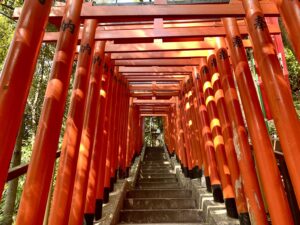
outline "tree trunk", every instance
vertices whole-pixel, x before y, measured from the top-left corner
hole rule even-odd
[[[13,217],[14,213],[16,196],[17,192],[18,184],[18,178],[14,178],[16,179],[10,181],[8,186],[7,195],[5,200],[4,211],[3,210],[4,216],[3,225],[11,225],[13,222]],[[14,167],[20,165],[21,161],[21,154],[22,142],[24,134],[25,126],[24,117],[23,120],[21,128],[18,134],[13,156],[12,163],[11,167]]]

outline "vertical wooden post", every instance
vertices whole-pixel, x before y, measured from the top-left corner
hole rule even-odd
[[[188,173],[187,171],[188,177],[190,177],[193,166],[193,161],[191,153],[191,147],[189,138],[187,130],[185,114],[185,105],[184,96],[185,94],[183,90],[182,93],[181,92],[179,98],[180,102],[181,118],[182,127],[184,132],[183,133],[185,141],[185,149],[187,161],[188,167]]]
[[[184,146],[185,145],[184,141],[183,132],[180,115],[179,97],[176,96],[175,98],[176,104],[175,103],[176,119],[176,135],[177,133],[176,141],[176,145],[178,149],[178,157],[180,161],[182,170],[185,176],[187,177],[187,172],[188,168],[186,156]]]
[[[101,83],[101,79],[102,73],[101,74],[100,64],[97,62],[92,65],[91,75],[89,84],[89,88],[87,97],[87,101],[84,113],[84,120],[82,133],[81,138],[77,165],[74,186],[72,199],[68,225],[78,225],[83,223],[84,209],[85,205],[86,195],[88,184],[88,177],[91,163],[91,159],[93,154],[93,147],[96,127],[96,123],[100,110],[100,106],[98,103]],[[104,54],[105,42],[95,42],[95,52],[100,52],[101,56]],[[97,20],[92,20],[95,25],[97,25]]]
[[[115,116],[115,123],[114,127],[112,143],[113,153],[112,163],[111,176],[113,180],[113,183],[116,183],[117,180],[118,168],[119,163],[118,158],[119,146],[120,142],[119,138],[121,121],[121,114],[117,113],[121,111],[121,109],[125,109],[122,106],[124,102],[123,100],[122,102],[123,88],[122,81],[120,75],[118,75],[117,83],[118,85],[118,93],[116,102],[116,106],[115,111],[116,111]]]
[[[104,146],[105,147],[107,152],[106,159],[105,177],[104,188],[104,203],[107,203],[109,200],[109,193],[112,188],[113,188],[113,184],[111,178],[111,173],[112,161],[111,163],[112,157],[112,136],[111,132],[112,133],[114,125],[114,117],[116,110],[115,112],[116,99],[118,90],[117,89],[116,76],[115,76],[113,67],[112,66],[109,68],[112,79],[111,95],[110,106],[108,113],[108,120],[107,139],[104,141],[106,142]]]
[[[184,88],[186,92],[185,91],[184,100],[184,109],[183,113],[184,123],[186,127],[186,135],[189,146],[189,148],[190,152],[189,152],[191,160],[192,167],[189,172],[190,178],[193,178],[193,173],[195,170],[198,163],[198,159],[195,152],[196,150],[196,146],[194,134],[193,129],[193,122],[192,120],[190,110],[191,112],[191,106],[188,100],[189,91],[188,90],[186,85],[186,83]]]
[[[133,127],[132,128],[133,112],[133,97],[130,97],[129,100],[129,106],[128,121],[127,134],[126,151],[126,158],[125,162],[126,168],[126,177],[128,177],[129,173],[129,168],[131,153],[131,146]]]
[[[299,43],[300,37],[300,33],[295,31],[299,30],[300,24],[300,2],[296,0],[291,0],[287,1],[283,0],[273,0],[276,4],[279,10],[281,18],[282,18],[286,29],[288,34],[289,39],[295,52],[297,58],[300,63],[300,41]]]
[[[288,71],[285,54],[283,40],[281,34],[272,34],[271,37],[274,44],[274,46],[276,50],[278,59],[279,59],[280,63],[283,73],[285,79],[288,83],[290,86],[289,80],[289,76]],[[266,20],[267,23],[271,25],[274,25],[279,26],[279,21],[278,23],[279,18],[275,17],[267,17]],[[299,15],[300,13],[300,7],[299,9]],[[300,15],[299,18],[300,20]],[[299,25],[300,27],[300,22]]]
[[[109,174],[110,178],[110,192],[114,191],[114,186],[116,174],[117,154],[116,145],[117,147],[117,139],[116,141],[118,122],[119,117],[119,113],[120,93],[121,90],[120,85],[119,78],[117,73],[115,73],[115,77],[116,87],[113,109],[113,115],[111,123],[112,123],[111,129],[109,131],[109,141],[108,146],[110,153],[110,169]]]
[[[18,132],[21,125],[26,102],[29,92],[39,52],[52,3],[52,1],[43,1],[29,0],[24,2],[23,9],[17,24],[13,39],[10,46],[1,74],[0,81],[0,122],[1,126],[0,133],[0,160],[1,164],[0,183],[0,200],[4,188],[11,159]]]
[[[300,173],[300,140],[299,136],[300,130],[300,125],[297,113],[296,112],[290,90],[289,85],[285,82],[283,74],[266,22],[258,0],[242,0],[246,14],[246,18],[250,36],[253,43],[253,48],[256,53],[258,59],[257,60],[266,92],[268,100],[270,104],[271,113],[274,118],[274,122],[277,130],[284,155],[294,188],[295,188],[295,192],[298,203],[300,206],[300,179],[299,181]]]
[[[120,109],[122,109],[124,113],[123,112],[120,116],[118,134],[118,150],[117,154],[118,154],[117,158],[118,162],[117,168],[116,168],[118,172],[118,178],[122,179],[123,177],[123,170],[121,169],[122,161],[121,161],[123,154],[123,142],[122,137],[124,132],[123,127],[124,129],[124,124],[126,120],[125,118],[126,112],[126,103],[125,98],[126,96],[124,86],[124,81],[121,77],[121,97],[120,101],[121,101]]]
[[[190,116],[192,123],[192,131],[194,135],[195,143],[195,157],[197,157],[197,165],[194,167],[193,172],[193,178],[200,178],[202,175],[202,168],[203,160],[201,151],[202,147],[199,132],[199,122],[195,112],[196,112],[195,105],[194,105],[193,86],[193,82],[191,77],[188,81],[189,85],[188,100],[188,102],[190,106]]]
[[[106,97],[107,88],[109,77],[107,73],[103,73],[103,67],[101,66],[101,74],[99,74],[101,79],[100,84],[100,93],[97,104],[99,108],[98,110],[94,142],[92,148],[93,148],[93,152],[90,170],[89,171],[87,192],[85,204],[84,215],[86,225],[93,224],[95,213],[96,200],[97,184],[102,172],[102,171],[98,169],[102,166],[101,163],[104,163],[102,159],[104,152],[107,153],[100,148],[101,144],[104,124],[104,119],[106,107]],[[104,50],[102,53],[101,64],[104,65]],[[102,204],[101,207],[102,209]]]
[[[209,177],[205,176],[207,186],[207,190],[213,192],[214,201],[219,202],[224,202],[223,197],[220,178],[218,171],[216,159],[216,155],[214,146],[212,138],[212,135],[209,122],[209,118],[202,91],[200,89],[202,86],[201,82],[200,77],[196,68],[193,68],[193,78],[195,89],[197,99],[199,104],[198,109],[199,121],[201,129],[201,133],[203,141],[202,145],[204,146],[205,156],[206,154],[209,170]],[[222,173],[221,167],[219,172]]]
[[[235,76],[239,90],[242,103],[248,127],[254,150],[254,154],[261,179],[264,192],[267,201],[270,214],[273,219],[274,224],[292,224],[291,219],[292,218],[286,198],[274,154],[259,103],[245,52],[240,34],[238,28],[236,20],[232,18],[227,18],[223,20],[226,31],[226,36],[231,55],[231,58],[234,66]],[[265,219],[262,215],[255,220],[259,219],[266,224],[266,217]],[[262,204],[259,208],[263,208]],[[279,212],[286,212],[284,213],[277,213]],[[226,54],[226,52],[220,54]]]
[[[201,154],[201,158],[203,163],[204,171],[203,170],[204,174],[205,177],[209,177],[209,171],[207,159],[205,150],[204,141],[202,134],[202,126],[199,115],[199,105],[196,93],[196,89],[194,80],[193,79],[193,73],[191,78],[192,88],[192,93],[193,111],[194,115],[197,125],[198,129],[197,130],[197,136],[199,137],[200,149],[199,154]],[[208,185],[208,189],[211,190],[211,187],[209,182]],[[198,174],[201,175],[202,177],[202,174]]]
[[[125,110],[126,114],[125,112],[123,119],[124,121],[123,123],[121,140],[122,142],[122,151],[120,159],[120,168],[122,175],[121,179],[126,177],[126,155],[127,151],[126,150],[127,139],[128,131],[127,133],[128,126],[128,122],[129,122],[128,118],[129,112],[129,92],[127,86],[127,82],[125,82],[124,85],[124,92]]]
[[[49,190],[58,143],[63,116],[65,103],[69,84],[74,55],[78,38],[78,34],[80,22],[80,13],[82,5],[82,0],[77,1],[69,0],[66,5],[58,41],[54,58],[49,82],[46,90],[44,104],[42,110],[35,142],[33,147],[33,151],[26,179],[26,183],[23,191],[16,223],[18,225],[29,225],[34,224],[38,225],[42,224]]]
[[[93,205],[92,199],[88,199],[86,203],[85,214],[90,214],[95,213],[95,220],[99,220],[102,216],[102,209],[104,193],[104,184],[105,172],[106,162],[107,150],[105,146],[105,140],[107,140],[108,128],[108,110],[109,112],[111,98],[112,76],[107,69],[104,69],[103,73],[103,77],[101,86],[100,97],[100,104],[103,105],[103,111],[102,109],[99,116],[98,124],[100,124],[96,132],[96,136],[95,149],[101,149],[101,156],[100,165],[98,169],[99,177],[97,184],[96,192],[96,196],[95,209],[93,209]],[[106,54],[104,64],[106,64],[105,68],[108,68],[109,60],[109,55]]]
[[[68,218],[71,202],[77,162],[81,134],[83,125],[84,111],[90,74],[90,68],[92,56],[92,51],[94,47],[94,39],[96,28],[96,23],[91,20],[85,20],[84,33],[81,43],[81,50],[79,53],[77,66],[75,76],[74,87],[72,93],[70,107],[68,114],[60,159],[60,163],[58,171],[51,209],[49,217],[49,224],[64,225],[68,222]],[[97,57],[101,58],[100,52],[95,51],[93,56],[94,62]]]
[[[235,193],[235,197],[240,220],[241,224],[250,224],[250,220],[247,207],[246,198],[245,198],[243,185],[240,173],[236,151],[234,144],[232,127],[228,115],[227,110],[225,105],[224,92],[221,85],[220,76],[218,69],[218,66],[216,56],[213,54],[208,57],[208,64],[211,76],[210,77],[216,105],[220,121],[222,132],[224,139],[225,150],[229,168],[231,176],[231,181],[234,187]]]
[[[236,218],[238,217],[235,200],[235,196],[233,188],[231,181],[231,176],[227,160],[225,153],[225,149],[224,140],[222,134],[221,126],[217,109],[214,96],[213,89],[210,79],[210,73],[205,59],[201,59],[200,68],[200,77],[202,85],[203,93],[205,98],[205,102],[210,120],[210,126],[212,133],[214,146],[216,150],[217,154],[217,161],[220,165],[218,167],[220,171],[222,181],[223,193],[228,216]]]

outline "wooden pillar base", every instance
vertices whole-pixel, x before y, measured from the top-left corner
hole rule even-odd
[[[112,192],[113,192],[114,188],[114,185],[115,181],[114,183],[115,178],[113,177],[111,177],[110,180],[110,186],[109,191]]]
[[[249,218],[249,214],[248,212],[246,213],[240,213],[239,216],[240,225],[251,225],[250,216]]]
[[[227,212],[227,216],[231,217],[232,218],[236,218],[236,219],[238,218],[238,214],[236,206],[235,199],[233,198],[229,198],[225,199],[225,205]]]
[[[205,180],[207,189],[208,192],[212,193],[212,190],[210,178],[209,176],[205,176]]]
[[[126,172],[121,168],[119,168],[118,171],[118,178],[121,179],[125,179],[126,177],[125,178]]]
[[[218,185],[211,185],[213,196],[215,202],[224,203],[224,201],[222,189],[221,185],[217,184]]]
[[[115,172],[115,174],[113,178],[114,178],[114,183],[118,182],[117,181],[118,175],[118,169],[116,169]]]
[[[185,177],[188,177],[188,168],[183,166],[182,167],[182,171]]]
[[[191,179],[200,178],[202,177],[202,169],[201,169],[197,166],[195,166],[192,170]]]
[[[94,214],[84,214],[84,224],[87,225],[93,225],[94,221]]]
[[[128,178],[129,176],[130,167],[126,167],[125,176],[125,178]]]
[[[102,211],[103,203],[103,199],[96,199],[95,206],[95,219],[96,221],[101,219],[102,217]]]
[[[109,201],[109,196],[110,188],[106,187],[105,186],[104,191],[103,203],[108,203]]]

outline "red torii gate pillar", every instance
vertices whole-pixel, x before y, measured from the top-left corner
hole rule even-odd
[[[129,105],[128,120],[127,131],[126,148],[126,149],[125,167],[126,167],[125,177],[128,177],[129,175],[129,168],[131,157],[131,145],[132,139],[131,139],[133,135],[133,128],[134,130],[133,123],[133,112],[134,108],[133,101],[133,97],[129,97]]]
[[[34,0],[27,0],[24,4],[23,9],[16,28],[4,65],[0,81],[0,122],[1,126],[0,133],[0,159],[2,170],[0,174],[0,199],[1,199],[13,151],[17,136],[21,123],[35,68],[39,51],[43,38],[44,33],[47,23],[49,13],[52,5],[52,1],[47,1],[43,2]]]
[[[185,140],[186,140],[185,145],[186,143],[186,149],[188,164],[188,175],[191,179],[193,172],[193,170],[196,165],[196,158],[194,152],[195,145],[192,139],[191,133],[191,129],[189,125],[189,119],[190,115],[189,110],[190,110],[190,106],[191,105],[187,104],[187,88],[185,83],[183,86],[183,92],[181,102],[181,107],[182,105],[181,112],[182,120],[184,132]]]
[[[97,184],[96,193],[96,199],[95,206],[90,204],[93,204],[92,200],[87,199],[85,210],[85,214],[95,214],[95,219],[98,220],[102,217],[102,207],[104,200],[104,188],[105,174],[107,154],[107,140],[108,130],[109,120],[108,122],[109,116],[109,110],[111,106],[112,97],[112,90],[113,74],[111,74],[111,70],[108,69],[111,64],[110,59],[110,55],[106,54],[105,56],[104,65],[102,84],[100,93],[101,97],[100,96],[100,101],[101,107],[103,104],[103,110],[100,115],[98,123],[98,127],[96,135],[95,149],[101,149],[101,160],[100,165],[98,169],[99,177]]]
[[[183,132],[180,119],[180,114],[179,101],[177,95],[175,98],[174,110],[175,112],[175,132],[176,136],[175,137],[175,141],[177,148],[177,159],[179,160],[183,174],[187,177],[188,176],[187,171],[188,171],[187,166],[187,162],[186,155],[184,147],[184,141]]]
[[[42,224],[52,175],[55,158],[63,116],[64,109],[70,78],[74,55],[78,38],[80,19],[80,13],[82,5],[82,1],[69,0],[66,5],[61,28],[59,40],[58,40],[49,82],[46,91],[45,98],[35,142],[33,147],[33,151],[31,160],[27,174],[26,183],[23,192],[17,217],[16,224],[21,225]]]
[[[265,21],[264,15],[259,4],[258,0],[244,0],[242,1],[246,14],[246,18],[250,36],[253,43],[253,47],[258,57],[258,65],[260,69],[262,78],[270,106],[271,111],[278,134],[286,162],[295,192],[298,203],[300,205],[300,179],[299,181],[300,173],[300,140],[299,136],[300,130],[300,123],[296,112],[288,83],[284,79],[284,78],[269,31]]]
[[[276,3],[288,34],[289,39],[295,52],[297,58],[300,63],[300,34],[299,30],[300,24],[300,2],[296,0],[274,0],[272,1]]]
[[[246,55],[238,28],[236,20],[232,18],[223,19],[227,35],[226,37],[228,42],[235,73],[236,80],[238,85],[242,103],[248,127],[254,150],[254,153],[257,165],[262,182],[264,191],[268,204],[271,216],[271,218],[283,217],[282,219],[273,219],[274,223],[278,222],[278,224],[292,224],[291,220],[291,216],[282,184],[272,147],[261,110],[251,74],[250,68],[249,68]],[[266,224],[266,219],[261,215],[260,220]],[[258,204],[263,208],[262,202]],[[287,212],[285,213],[277,213],[279,212]]]
[[[220,120],[220,123],[224,140],[224,144],[229,168],[231,176],[231,181],[235,191],[235,197],[237,208],[239,215],[239,217],[244,224],[250,224],[247,206],[244,190],[243,184],[241,179],[240,168],[239,170],[237,155],[235,149],[233,137],[233,133],[231,123],[229,119],[227,110],[225,105],[224,92],[222,88],[221,83],[219,76],[218,66],[216,56],[213,54],[208,57],[208,65],[210,72],[208,75],[208,78],[210,74],[210,79],[212,87],[214,94],[215,102]]]
[[[84,35],[81,43],[82,49],[79,53],[77,67],[75,74],[75,78],[73,92],[71,98],[71,100],[62,147],[62,151],[60,159],[59,171],[58,171],[51,209],[49,217],[49,224],[62,225],[67,224],[73,190],[79,148],[84,116],[84,110],[87,96],[89,77],[90,79],[90,67],[92,56],[92,52],[94,44],[94,38],[96,27],[96,21],[86,20],[84,28]],[[98,57],[103,59],[103,55],[98,51],[95,51],[93,56],[94,60]]]
[[[96,63],[97,64],[93,64],[89,85],[89,88],[85,110],[84,121],[81,137],[79,152],[77,165],[72,199],[69,218],[68,224],[73,225],[81,225],[83,221],[83,215],[88,184],[89,170],[90,170],[92,155],[96,158],[93,147],[95,135],[97,118],[99,114],[100,106],[98,103],[101,83],[101,78],[102,74],[101,72],[100,65]],[[95,51],[101,52],[103,55],[105,44],[105,42],[96,42]],[[93,21],[96,25],[98,21]]]
[[[122,100],[124,105],[120,108],[123,109],[124,109],[125,113],[123,114],[122,115],[121,122],[122,124],[120,130],[120,135],[119,139],[120,141],[119,158],[118,156],[119,163],[119,167],[118,169],[119,173],[119,177],[120,179],[124,179],[126,176],[126,163],[125,165],[126,155],[127,131],[128,120],[129,108],[129,98],[130,94],[129,92],[128,85],[127,81],[123,80],[122,83],[123,81],[122,89],[123,87],[123,95]]]
[[[211,83],[209,76],[210,76],[209,71],[207,64],[206,59],[201,58],[200,67],[200,78],[202,85],[203,93],[205,98],[205,102],[210,120],[210,126],[212,133],[214,146],[216,151],[218,166],[221,177],[224,198],[228,216],[237,218],[238,216],[235,200],[235,195],[233,187],[231,181],[231,176],[228,165],[227,159],[225,153],[225,147],[221,129],[220,122],[218,115],[217,108],[215,102],[214,95]]]
[[[207,188],[208,191],[213,193],[214,201],[219,202],[223,202],[223,196],[222,192],[220,176],[218,170],[216,159],[216,155],[211,132],[207,110],[205,103],[204,98],[202,91],[200,91],[201,85],[200,77],[198,75],[198,71],[195,67],[192,75],[195,88],[195,92],[198,103],[199,104],[198,109],[200,128],[200,134],[203,140],[202,144],[204,148],[205,156],[203,156],[207,158],[207,164],[209,172],[209,176],[205,176]]]
[[[188,81],[189,89],[187,96],[188,96],[188,102],[190,106],[189,113],[190,111],[190,118],[192,122],[191,127],[192,125],[192,132],[194,133],[195,143],[195,156],[197,159],[197,163],[193,169],[193,177],[191,178],[200,178],[202,175],[202,166],[204,161],[203,158],[203,150],[202,139],[200,135],[199,119],[197,113],[196,114],[197,106],[194,101],[195,95],[193,82],[191,76]]]
[[[112,164],[111,159],[112,161],[112,133],[111,135],[114,125],[114,120],[116,100],[118,91],[118,88],[115,75],[114,72],[114,66],[110,64],[110,67],[106,69],[111,73],[112,78],[112,84],[110,88],[109,103],[109,108],[107,116],[107,133],[104,145],[103,144],[103,149],[106,149],[107,152],[106,159],[105,175],[104,182],[104,195],[103,200],[106,204],[109,200],[109,192],[114,189],[113,188],[113,181],[111,177],[111,172],[110,172]]]

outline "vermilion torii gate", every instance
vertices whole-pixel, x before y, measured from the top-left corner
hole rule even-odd
[[[169,5],[164,1],[158,0],[152,5],[132,6],[97,6],[78,0],[70,0],[64,5],[52,7],[52,0],[26,0],[22,9],[14,11],[18,23],[0,80],[0,161],[2,165],[0,180],[0,194],[7,179],[10,160],[23,113],[40,47],[42,42],[56,42],[56,49],[38,129],[17,218],[16,225],[42,224],[54,165],[71,71],[75,56],[77,56],[77,65],[74,84],[61,153],[59,169],[49,219],[51,225],[81,225],[84,217],[89,225],[101,216],[102,203],[110,201],[108,197],[118,174],[120,178],[126,177],[132,159],[142,147],[142,118],[146,116],[164,116],[165,140],[170,152],[176,154],[187,176],[192,176],[191,171],[204,169],[208,190],[213,192],[214,200],[218,202],[225,200],[228,216],[239,217],[242,224],[267,224],[266,211],[262,196],[264,196],[273,224],[278,225],[294,224],[290,206],[286,196],[258,99],[245,52],[245,48],[253,48],[255,58],[264,87],[265,101],[274,120],[298,204],[297,210],[300,204],[300,125],[293,103],[287,78],[280,67],[277,51],[284,55],[283,49],[275,48],[271,36],[280,34],[280,30],[277,23],[268,23],[268,17],[282,17],[295,53],[300,61],[299,35],[300,21],[300,2],[295,0],[285,1],[276,0],[272,1],[245,0],[219,4]],[[60,27],[58,32],[44,32],[48,21]],[[245,112],[246,126],[241,110]],[[258,182],[258,174],[261,182],[261,188]],[[239,91],[235,88],[235,78]],[[238,91],[241,99],[241,105],[238,98]],[[249,136],[253,149],[249,144]]]

